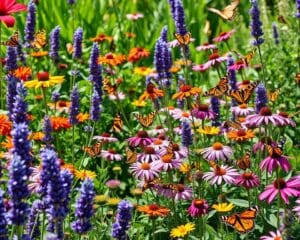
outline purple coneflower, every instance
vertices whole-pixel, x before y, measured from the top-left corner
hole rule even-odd
[[[189,111],[178,111],[174,113],[173,112],[172,116],[175,120],[184,121],[190,122],[192,121],[192,117]]]
[[[164,128],[163,126],[159,125],[155,127],[155,128],[148,131],[149,134],[155,136],[159,134],[162,134],[168,131],[168,128]]]
[[[122,159],[122,155],[117,153],[114,149],[109,149],[107,150],[102,150],[101,153],[101,157],[108,160],[109,161],[121,161]]]
[[[216,49],[217,47],[216,45],[208,43],[205,43],[197,47],[196,48],[197,51],[204,51]]]
[[[252,42],[254,46],[258,46],[264,42],[264,40],[261,36],[264,34],[262,30],[262,23],[260,19],[260,12],[257,0],[251,0],[251,2],[252,6],[250,10],[251,20],[250,25],[252,30],[251,31],[251,35],[256,39]]]
[[[227,61],[227,56],[221,56],[217,53],[212,53],[209,57],[209,61],[205,62],[203,66],[207,69],[213,66],[217,66],[221,63],[225,61]]]
[[[260,237],[260,240],[283,240],[283,236],[282,236],[280,231],[278,230],[275,232],[271,231],[269,232],[270,236],[264,236]]]
[[[208,105],[206,104],[197,104],[192,110],[192,114],[195,118],[203,120],[205,119],[209,119],[211,120],[215,118],[216,117],[216,113],[210,110]]]
[[[139,179],[150,181],[157,177],[160,171],[157,166],[154,165],[154,162],[150,162],[146,160],[142,160],[144,161],[138,161],[130,166],[130,170],[133,175]]]
[[[218,42],[227,41],[236,31],[237,30],[233,29],[228,32],[223,32],[217,37],[213,39],[214,42]]]
[[[134,147],[141,146],[146,146],[152,143],[153,141],[149,136],[147,132],[145,131],[137,131],[139,132],[135,135],[137,136],[132,137],[128,139],[127,139],[130,145]]]
[[[236,177],[235,182],[236,185],[242,186],[246,188],[246,189],[250,189],[256,187],[260,185],[260,182],[259,177],[252,172],[244,172],[244,173]]]
[[[174,155],[174,159],[183,159],[188,157],[188,151],[187,147],[186,147],[182,145],[180,145],[176,143],[172,143],[172,150]],[[166,154],[167,154],[167,147],[169,146],[166,146],[160,150],[159,153],[162,156]]]
[[[228,184],[233,184],[235,181],[235,179],[239,174],[236,169],[234,169],[231,167],[224,165],[220,165],[222,166],[217,166],[216,168],[210,167],[210,170],[212,171],[204,173],[203,178],[204,180],[209,181],[212,185],[214,184],[221,185],[223,181]]]
[[[188,209],[188,214],[193,217],[199,217],[204,215],[208,213],[209,206],[206,200],[204,199],[194,199]]]
[[[237,117],[242,116],[246,116],[254,112],[254,108],[250,107],[246,104],[242,104],[240,105],[231,107],[230,109],[234,116]]]
[[[138,155],[138,159],[139,161],[143,161],[152,162],[160,160],[160,156],[155,150],[153,147],[148,146],[144,148],[144,152]]]
[[[297,205],[293,208],[293,211],[297,213],[296,214],[300,220],[300,200],[298,197],[298,200],[296,200]]]
[[[193,192],[192,188],[183,184],[176,184],[175,186],[174,184],[174,189],[171,189],[162,185],[163,186],[158,186],[154,189],[156,190],[158,195],[160,195],[173,199],[177,201],[182,200],[189,200],[192,198]]]
[[[282,178],[277,178],[273,183],[273,184],[266,186],[265,191],[260,194],[259,196],[259,200],[261,201],[267,199],[267,203],[270,204],[278,194],[279,194],[286,204],[289,204],[289,200],[288,197],[295,196],[295,197],[300,196],[300,191],[298,190],[300,186],[300,179],[298,178],[294,178],[287,180],[286,180]]]
[[[121,183],[119,180],[115,179],[112,179],[108,180],[105,184],[108,188],[113,189],[115,189],[119,187]]]
[[[279,168],[277,167],[281,167],[285,172],[288,172],[291,168],[291,166],[286,156],[273,154],[272,156],[269,156],[264,159],[259,165],[260,169],[265,170],[266,170],[270,173],[272,173],[273,170]]]
[[[233,153],[232,149],[228,146],[224,146],[223,144],[219,142],[215,142],[212,146],[207,148],[203,149],[201,153],[205,159],[209,161],[220,160],[227,160],[231,157]]]
[[[108,133],[104,133],[100,136],[95,136],[94,135],[93,140],[101,141],[110,142],[117,142],[118,140],[117,138],[110,136],[112,135]]]
[[[162,155],[159,160],[158,160],[153,163],[160,171],[166,171],[164,172],[171,170],[175,168],[175,169],[179,169],[183,161],[183,159],[179,158],[176,159],[172,156],[168,154],[164,154],[166,155]]]
[[[278,126],[289,126],[287,125],[294,127],[296,127],[296,123],[288,116],[290,115],[284,112],[279,112],[278,115],[282,117],[283,117],[284,122],[283,124],[281,123],[280,122]]]

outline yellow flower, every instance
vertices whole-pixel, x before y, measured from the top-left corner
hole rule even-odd
[[[134,74],[140,75],[142,76],[146,76],[151,73],[153,73],[153,70],[151,68],[145,67],[135,67],[134,70]]]
[[[99,204],[103,204],[104,203],[108,200],[108,196],[106,195],[96,195],[94,199],[95,202]]]
[[[227,212],[231,211],[234,207],[235,206],[231,203],[217,203],[219,204],[215,204],[211,207],[213,208],[218,212]]]
[[[30,134],[29,139],[32,140],[38,141],[42,141],[42,140],[44,137],[44,133],[42,132],[34,132]]]
[[[220,130],[218,127],[208,126],[203,127],[205,128],[200,128],[196,131],[198,132],[206,135],[215,135],[219,134]]]
[[[95,179],[96,175],[97,176],[95,172],[87,170],[76,170],[75,173],[75,175],[78,179],[83,180],[86,178]]]
[[[120,198],[108,198],[106,201],[107,205],[113,206],[118,205],[121,200]]]
[[[137,107],[142,107],[146,106],[147,102],[146,104],[146,101],[142,101],[136,100],[132,102],[132,106],[133,105]]]
[[[63,82],[64,80],[64,76],[50,76],[48,72],[39,72],[37,75],[37,79],[25,82],[24,85],[25,87],[32,88],[41,88],[39,87],[45,88],[59,84]]]
[[[90,115],[86,113],[79,113],[76,117],[76,118],[79,122],[80,123],[81,123],[89,119],[90,117]]]
[[[170,235],[173,238],[177,238],[184,237],[188,234],[195,229],[195,224],[193,223],[186,223],[188,224],[178,226],[178,227],[172,229]]]
[[[179,168],[179,171],[186,174],[186,173],[190,172],[190,165],[188,163],[184,162],[184,164],[183,162]]]

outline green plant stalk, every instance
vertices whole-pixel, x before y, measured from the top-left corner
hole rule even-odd
[[[265,73],[265,67],[263,62],[262,57],[260,46],[261,45],[258,45],[258,49],[260,61],[262,69],[262,74],[264,86],[266,84]]]
[[[42,87],[43,101],[45,109],[45,112],[48,117],[48,110],[47,101],[46,88]]]

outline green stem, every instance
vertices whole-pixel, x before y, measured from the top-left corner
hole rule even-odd
[[[262,57],[260,46],[259,44],[258,46],[258,50],[261,64],[262,70],[263,81],[264,85],[266,84],[265,73],[265,67],[263,62]]]
[[[96,121],[94,121],[93,124],[91,134],[89,138],[88,144],[86,145],[90,146],[92,139],[92,138],[94,134],[95,127]],[[86,151],[85,150],[82,158],[78,169],[80,170],[82,166],[84,159],[86,155]]]
[[[43,101],[46,115],[48,116],[48,110],[47,101],[46,88],[42,87]]]

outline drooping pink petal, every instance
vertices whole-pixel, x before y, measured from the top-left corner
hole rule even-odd
[[[0,16],[0,21],[6,23],[4,24],[8,27],[13,27],[15,23],[15,18],[13,16],[9,16],[7,15],[5,16]]]
[[[17,3],[11,7],[8,9],[7,8],[7,13],[9,14],[18,12],[22,11],[26,11],[27,9],[26,5],[19,3]]]

